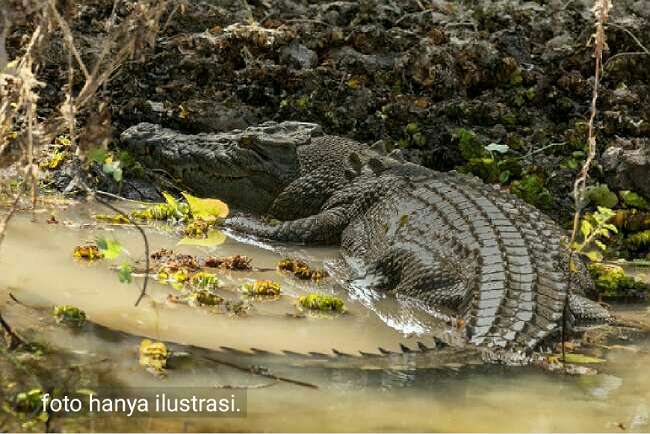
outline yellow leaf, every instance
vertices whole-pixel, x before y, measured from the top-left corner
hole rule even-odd
[[[186,237],[181,239],[178,243],[178,245],[201,246],[206,247],[210,247],[220,245],[224,243],[227,238],[223,232],[215,230],[208,232],[208,233],[206,238],[192,238]]]
[[[178,205],[176,200],[175,200],[173,196],[166,192],[162,192],[162,194],[166,201],[168,205],[169,205],[174,209],[178,209]]]
[[[591,261],[596,262],[601,262],[603,259],[603,255],[599,252],[595,250],[594,250],[587,252],[586,255]]]
[[[217,199],[207,198],[197,198],[185,192],[182,192],[190,208],[193,218],[200,218],[207,221],[226,218],[229,213],[229,208],[227,204]]]

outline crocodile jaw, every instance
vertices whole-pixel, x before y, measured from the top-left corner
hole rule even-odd
[[[258,213],[266,212],[280,192],[294,179],[298,176],[299,164],[296,150],[298,146],[309,143],[312,136],[320,134],[320,127],[314,124],[296,122],[268,123],[259,126],[225,133],[189,135],[181,134],[154,124],[142,123],[129,128],[122,133],[121,139],[136,160],[151,168],[161,168],[186,185],[191,185],[195,194],[219,198],[236,209]]]

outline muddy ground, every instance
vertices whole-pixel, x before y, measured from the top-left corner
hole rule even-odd
[[[109,102],[114,138],[126,127],[145,120],[188,132],[222,131],[267,121],[297,120],[319,122],[327,133],[349,136],[364,142],[386,141],[390,146],[403,148],[408,158],[435,169],[472,171],[487,181],[518,189],[522,196],[566,224],[571,211],[570,189],[584,155],[594,72],[593,48],[589,42],[594,29],[591,1],[524,1],[516,0],[443,2],[376,0],[319,2],[302,0],[171,1],[163,17],[163,27],[152,49],[144,49],[119,69],[100,95]],[[638,54],[650,46],[650,8],[645,0],[615,0],[607,30],[608,49],[598,104],[600,110],[596,122],[599,148],[617,147],[622,153],[642,149],[641,171],[636,176],[615,161],[603,168],[600,160],[592,174],[594,182],[607,181],[612,189],[643,190],[650,146],[650,55]],[[112,0],[90,0],[63,5],[84,58],[91,65],[112,9]],[[64,97],[63,85],[67,80],[67,56],[60,39],[55,37],[41,52],[48,61],[40,73],[46,85],[39,108],[44,115],[51,114]],[[9,54],[16,53],[29,21],[9,34]],[[482,147],[494,143],[508,146],[507,154],[489,153]],[[117,18],[129,13],[131,2],[120,3]]]

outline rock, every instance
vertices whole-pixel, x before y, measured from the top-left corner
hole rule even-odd
[[[614,188],[620,190],[630,190],[638,193],[650,199],[650,139],[640,139],[628,140],[618,139],[616,145],[609,148],[602,154],[602,163],[607,179],[607,183]],[[637,146],[633,147],[633,141],[637,142]]]
[[[280,49],[280,61],[284,64],[286,64],[295,69],[307,69],[315,67],[318,63],[318,55],[313,51],[301,44],[293,43]]]

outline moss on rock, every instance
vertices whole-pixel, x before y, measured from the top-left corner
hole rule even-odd
[[[522,180],[514,181],[511,187],[511,192],[519,197],[523,200],[541,209],[547,209],[551,208],[553,201],[550,191],[545,186],[541,177],[537,175],[527,175]]]

